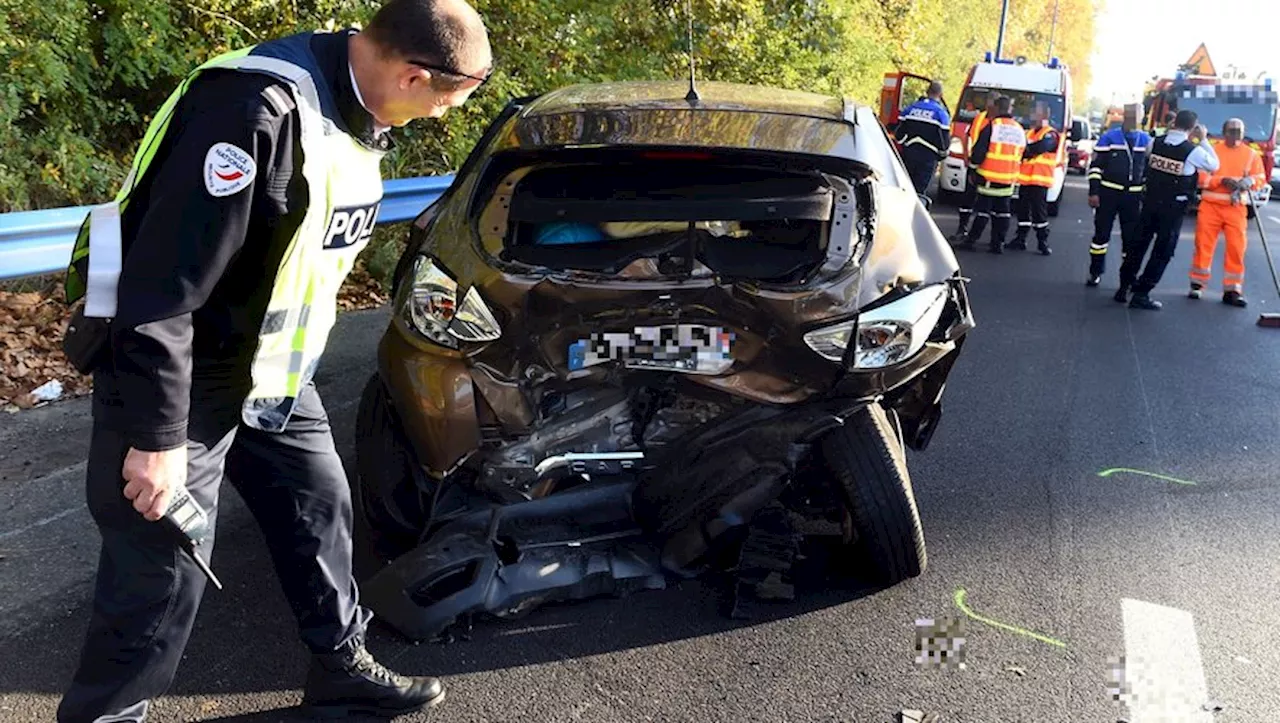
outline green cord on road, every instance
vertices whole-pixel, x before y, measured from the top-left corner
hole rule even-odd
[[[955,593],[954,600],[956,606],[968,617],[982,623],[1018,634],[1029,637],[1056,647],[1067,648],[1066,644],[1062,641],[1021,628],[996,621],[976,614],[967,606],[965,600],[967,592],[964,588],[958,588]]]
[[[1165,475],[1128,468],[1113,468],[1099,472],[1097,476],[1104,477],[1109,477],[1114,474],[1121,472],[1151,477],[1176,484],[1196,486],[1197,482],[1184,480]]]

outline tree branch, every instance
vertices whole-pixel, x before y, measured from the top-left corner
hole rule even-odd
[[[220,12],[198,7],[188,1],[185,5],[190,9],[196,12],[205,14],[218,19],[229,22],[239,27],[251,36],[254,40],[258,40],[258,36],[255,32],[238,20],[231,16]]]

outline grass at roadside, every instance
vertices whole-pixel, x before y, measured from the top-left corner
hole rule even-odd
[[[0,408],[11,413],[41,404],[31,393],[50,381],[59,381],[63,388],[62,399],[86,395],[91,391],[91,380],[77,372],[64,357],[61,348],[62,335],[72,311],[63,302],[62,273],[0,282]],[[408,224],[397,224],[377,228],[369,245],[362,253],[339,294],[338,303],[341,311],[375,308],[387,302],[393,272],[404,246]]]

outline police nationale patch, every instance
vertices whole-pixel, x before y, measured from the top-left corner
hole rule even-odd
[[[212,146],[207,153],[204,166],[204,182],[209,193],[215,197],[224,197],[234,194],[248,186],[253,180],[256,174],[256,163],[250,155],[238,147],[227,142],[221,142]]]

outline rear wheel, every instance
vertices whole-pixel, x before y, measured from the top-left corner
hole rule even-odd
[[[844,426],[823,437],[820,443],[820,459],[843,502],[853,539],[847,548],[859,558],[856,562],[869,566],[876,582],[889,586],[922,574],[927,564],[925,542],[908,472],[901,438],[891,418],[879,404],[871,404],[847,419]]]
[[[417,465],[380,377],[375,373],[366,385],[359,406],[356,425],[356,474],[352,478],[352,499],[354,511],[354,537],[357,577],[363,578],[380,568],[386,562],[412,549],[417,543],[430,511],[431,496],[425,476]]]

